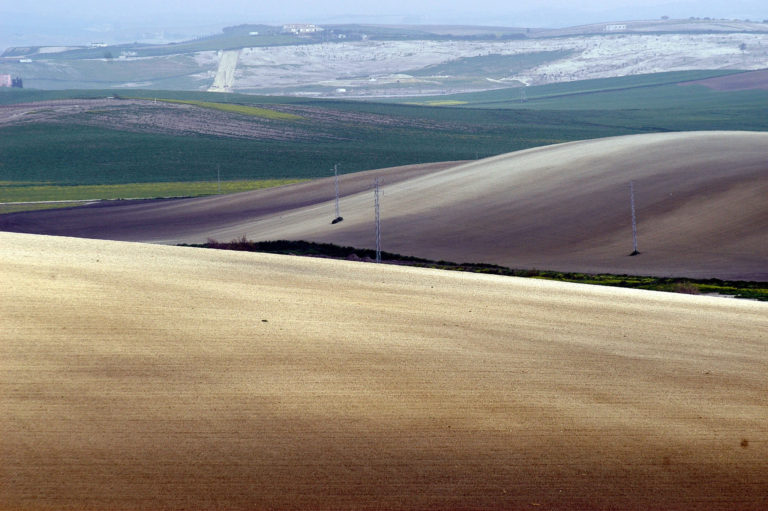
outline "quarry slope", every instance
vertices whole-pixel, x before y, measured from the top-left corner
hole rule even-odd
[[[0,233],[0,457],[0,509],[521,509],[764,509],[768,493],[768,349],[768,305],[759,303],[341,261],[9,233]]]
[[[0,230],[167,243],[202,242],[209,238],[226,241],[243,236],[256,240],[301,239],[367,248],[375,247],[372,182],[375,175],[383,180],[381,203],[382,245],[386,251],[441,260],[494,263],[509,267],[768,281],[768,134],[753,132],[686,132],[626,136],[546,146],[463,164],[383,170],[344,176],[341,183],[341,223],[330,225],[334,214],[332,178],[279,189],[180,201],[5,215],[0,218]],[[640,256],[628,257],[633,248],[629,182],[634,182]]]

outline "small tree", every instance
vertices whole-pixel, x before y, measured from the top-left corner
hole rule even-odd
[[[742,42],[739,46],[739,48],[742,52],[746,51],[747,47],[746,43],[744,43]]]

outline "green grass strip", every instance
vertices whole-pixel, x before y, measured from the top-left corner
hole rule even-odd
[[[226,103],[206,102],[202,101],[190,100],[160,99],[157,100],[169,103],[184,104],[228,112],[252,116],[274,120],[285,120],[287,121],[304,119],[301,116],[258,107]]]
[[[0,214],[4,214],[20,212],[36,211],[74,207],[89,204],[89,202],[59,202],[55,203],[39,203],[17,204],[6,204],[0,203]]]
[[[0,212],[8,212],[14,202],[61,201],[77,201],[97,199],[122,199],[200,196],[218,194],[227,194],[286,185],[307,181],[303,179],[268,179],[264,180],[250,180],[222,181],[219,186],[216,181],[139,183],[102,185],[79,185],[67,186],[38,183],[17,183],[3,182],[0,186]],[[73,204],[66,204],[58,207],[67,207]]]

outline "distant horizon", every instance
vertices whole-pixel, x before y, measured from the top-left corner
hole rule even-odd
[[[247,24],[282,25],[288,23],[395,25],[424,26],[464,26],[553,29],[603,23],[659,20],[664,16],[674,19],[704,18],[761,22],[768,18],[768,9],[758,0],[734,0],[726,5],[714,2],[690,0],[607,0],[603,2],[585,0],[577,6],[564,0],[543,0],[534,8],[498,0],[476,0],[471,5],[462,0],[407,2],[403,0],[380,0],[374,3],[363,0],[334,0],[321,6],[305,6],[295,0],[284,0],[280,7],[255,6],[246,0],[225,0],[214,6],[200,0],[171,1],[159,6],[147,0],[134,0],[130,10],[104,6],[94,0],[77,0],[64,4],[49,0],[39,0],[22,11],[0,7],[0,52],[13,46],[44,46],[85,45],[95,42],[117,44],[133,42],[152,43],[170,43],[218,33],[225,27]]]

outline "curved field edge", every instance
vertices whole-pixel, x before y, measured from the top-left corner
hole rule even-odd
[[[514,269],[494,264],[478,263],[457,263],[443,260],[437,261],[387,252],[381,252],[382,263],[444,270],[507,276],[544,279],[565,282],[679,293],[693,295],[708,294],[755,300],[768,302],[768,282],[735,281],[716,279],[700,279],[627,275],[581,273],[577,272],[561,272],[536,269]],[[258,242],[242,238],[228,242],[221,242],[210,240],[203,244],[180,244],[179,246],[239,251],[267,253],[375,262],[376,251],[326,243],[280,240]]]

